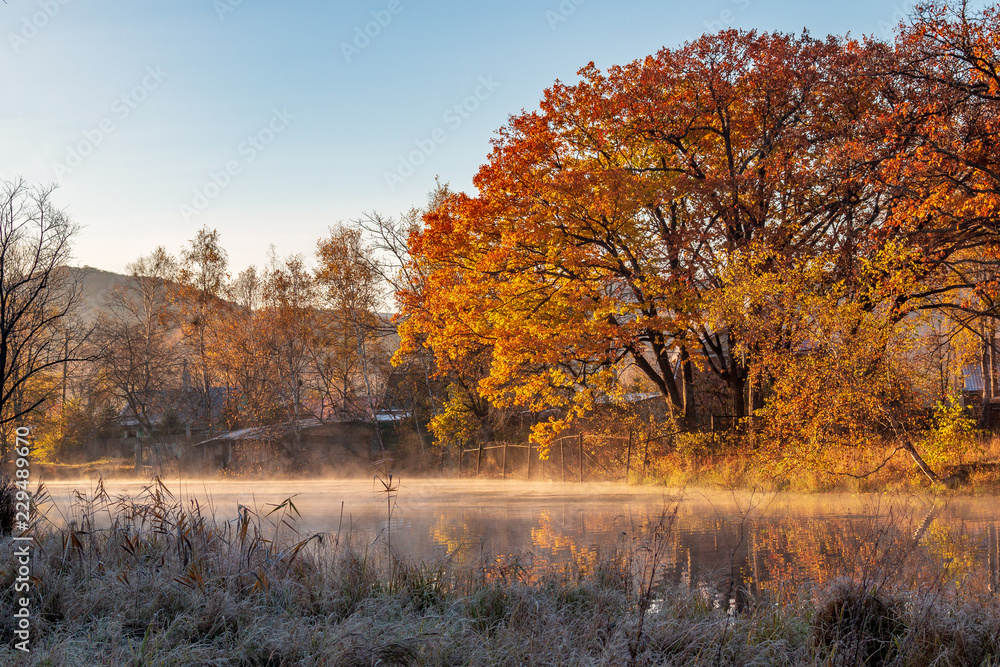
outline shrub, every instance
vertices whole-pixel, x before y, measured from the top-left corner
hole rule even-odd
[[[899,638],[905,634],[907,628],[903,618],[902,605],[873,590],[868,590],[854,583],[847,583],[834,589],[827,600],[818,609],[813,621],[813,638],[818,645],[831,651],[834,664],[886,665],[894,659]]]
[[[0,472],[0,534],[7,535],[11,533],[14,525],[16,509],[16,496],[18,489],[13,478],[6,473]]]
[[[944,464],[961,463],[963,458],[976,443],[975,422],[968,414],[956,396],[951,395],[936,405],[933,417],[932,425],[921,443],[925,452],[924,458],[930,466]]]

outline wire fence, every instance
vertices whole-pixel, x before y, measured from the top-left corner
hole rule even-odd
[[[476,446],[459,449],[459,476],[514,478],[528,480],[547,480],[567,482],[608,481],[629,483],[646,478],[648,473],[650,446],[674,434],[655,435],[631,432],[621,435],[577,433],[561,436],[552,441],[543,459],[543,448],[536,444],[505,441],[484,441]]]

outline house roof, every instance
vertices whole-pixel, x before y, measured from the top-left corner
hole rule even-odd
[[[633,404],[646,402],[647,401],[661,399],[663,395],[658,392],[628,392],[623,394],[615,396],[611,396],[605,395],[598,398],[597,402],[602,404],[619,403],[628,403]]]
[[[965,384],[964,391],[970,393],[977,393],[982,392],[984,387],[982,371],[980,365],[969,365],[964,367]]]
[[[272,425],[243,428],[219,435],[192,445],[196,447],[230,440],[235,441],[249,440],[268,441],[278,441],[293,433],[296,422],[291,421]],[[305,419],[298,421],[299,429],[306,430],[323,424],[317,419]]]
[[[387,409],[385,410],[381,410],[375,413],[375,420],[380,423],[386,423],[402,421],[411,418],[412,413],[408,411],[400,409]]]

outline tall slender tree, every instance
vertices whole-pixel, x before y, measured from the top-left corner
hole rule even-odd
[[[216,373],[215,352],[217,348],[220,318],[226,306],[222,299],[227,279],[228,255],[222,247],[217,230],[202,228],[182,252],[178,280],[181,287],[179,294],[183,306],[179,311],[182,329],[192,363],[188,366],[193,369],[199,395],[201,419],[205,428],[212,432],[215,419],[221,406],[213,385]]]

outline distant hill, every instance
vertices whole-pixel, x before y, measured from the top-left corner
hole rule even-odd
[[[81,310],[86,319],[95,318],[104,308],[106,297],[113,288],[119,285],[130,283],[132,279],[128,276],[87,266],[81,267],[67,267],[65,268],[82,281]]]
[[[82,280],[81,311],[85,319],[96,319],[97,315],[104,310],[107,296],[113,288],[123,284],[131,284],[133,279],[128,276],[88,266],[82,267],[64,267],[75,276]],[[388,349],[393,350],[397,349],[399,344],[399,336],[394,332],[387,336],[385,342]],[[390,329],[394,313],[377,313],[377,315]]]

